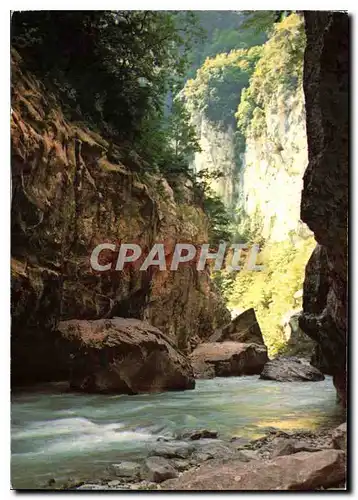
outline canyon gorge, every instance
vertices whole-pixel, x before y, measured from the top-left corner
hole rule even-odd
[[[74,412],[92,436],[87,411],[105,415],[105,437],[116,442],[121,426],[114,428],[112,398],[123,398],[124,420],[138,422],[135,431],[154,448],[139,469],[133,460],[146,453],[140,446],[124,453],[123,463],[94,489],[123,489],[121,484],[139,484],[138,489],[156,489],[155,483],[163,483],[162,489],[218,489],[264,489],[295,489],[343,488],[345,480],[346,427],[331,430],[344,421],[347,402],[348,287],[349,17],[345,12],[264,11],[268,29],[253,29],[248,12],[195,13],[208,35],[186,52],[175,28],[182,15],[146,11],[63,13],[57,21],[45,10],[42,14],[14,12],[11,66],[11,382],[15,399],[15,453],[20,455],[14,472],[20,489],[29,484],[21,440],[41,424],[39,417],[19,428],[27,404],[48,415],[37,389],[53,403],[56,426],[63,412]],[[189,243],[198,248],[207,243],[214,254],[221,241],[259,246],[262,271],[215,269],[210,259],[200,272],[194,260],[180,264],[177,271],[151,266],[143,272],[136,265],[97,273],[90,266],[91,251],[102,242],[115,244],[116,251],[103,250],[100,263],[116,262],[120,243],[138,244],[146,253],[157,243],[163,244],[167,263],[172,261],[176,243]],[[250,399],[243,406],[244,442],[236,440],[235,409],[230,407],[222,423],[214,401],[245,400],[244,393],[236,393],[236,379],[262,411],[264,423],[251,423]],[[40,462],[32,474],[47,482],[53,473]],[[270,411],[270,399],[289,427],[279,427]],[[308,406],[297,420],[291,419],[301,396]],[[180,69],[183,53],[188,59],[174,86],[169,78]],[[112,463],[116,458],[99,440],[99,450]],[[90,478],[91,450],[80,473]],[[135,413],[142,404],[149,404],[149,417]],[[327,420],[314,409],[315,402],[328,410]],[[223,442],[205,428],[218,426]],[[262,427],[272,434],[253,442]],[[310,411],[318,415],[316,428],[301,422],[314,420]],[[186,400],[196,417],[185,417]],[[280,480],[270,474],[276,467],[283,471]],[[298,392],[292,403],[286,384]],[[215,416],[206,415],[205,396]],[[261,481],[254,481],[254,470],[260,471]],[[198,423],[206,432],[195,436]],[[238,469],[242,472],[240,482],[233,479]],[[162,49],[161,35],[170,42]],[[196,31],[190,15],[187,26]],[[158,409],[163,404],[163,423]]]

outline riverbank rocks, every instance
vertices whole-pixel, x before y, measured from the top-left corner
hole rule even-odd
[[[58,330],[63,339],[67,340],[70,345],[72,355],[70,385],[71,389],[87,392],[118,393],[130,394],[176,390],[193,389],[195,385],[192,368],[186,358],[162,332],[148,323],[134,319],[122,318],[89,321],[81,320],[70,320],[59,323]]]
[[[146,459],[144,465],[142,473],[142,477],[145,477],[149,482],[159,483],[163,481],[177,477],[178,473],[172,465],[165,458],[158,456],[153,456]]]
[[[136,480],[140,479],[141,473],[141,468],[139,463],[130,461],[121,461],[111,465],[108,470],[109,474],[118,478]]]
[[[336,428],[332,433],[332,439],[333,447],[337,449],[342,449],[340,450],[346,451],[347,447],[347,426],[346,422]]]
[[[280,356],[266,363],[260,375],[260,378],[266,380],[273,380],[281,382],[307,381],[311,382],[324,380],[324,375],[316,368],[309,364],[309,361],[303,358]]]
[[[264,345],[251,344],[229,341],[222,342],[201,343],[190,355],[190,360],[194,370],[194,374],[196,378],[208,378],[259,374],[268,360],[267,350]]]
[[[262,334],[254,309],[250,308],[240,314],[228,324],[222,328],[217,330],[209,339],[209,342],[233,341],[243,343],[254,343],[264,345],[264,342]]]
[[[311,490],[336,486],[345,480],[346,467],[345,462],[345,453],[339,450],[324,450],[312,453],[302,452],[266,461],[254,460],[247,463],[235,459],[225,460],[213,460],[205,463],[197,469],[182,473],[181,477],[163,483],[161,489],[170,490],[250,490],[268,491],[275,490]]]

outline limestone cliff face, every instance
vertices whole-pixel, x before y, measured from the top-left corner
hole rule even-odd
[[[319,244],[307,265],[303,299],[303,313],[300,319],[300,327],[319,344],[315,361],[329,373],[333,374],[338,394],[344,403],[346,396],[346,360],[347,310],[347,266],[348,156],[349,115],[348,108],[349,86],[349,20],[347,14],[326,12],[305,12],[305,26],[307,41],[304,64],[304,87],[306,106],[309,163],[304,178],[304,186],[302,195],[301,216],[314,233]]]
[[[265,125],[260,133],[254,135],[250,134],[247,138],[245,151],[242,155],[242,181],[239,198],[243,216],[248,219],[248,227],[254,231],[260,228],[260,233],[264,239],[274,241],[283,241],[288,239],[291,233],[302,235],[308,234],[307,228],[300,222],[300,202],[303,183],[302,177],[307,164],[307,149],[303,92],[302,88],[292,91],[281,86],[271,95],[269,104],[264,108],[264,115]]]
[[[265,240],[278,241],[287,240],[293,233],[304,237],[310,234],[307,226],[300,221],[300,203],[304,172],[308,162],[307,149],[304,96],[302,84],[302,62],[305,39],[302,16],[293,13],[276,26],[271,38],[260,48],[260,57],[256,63],[248,84],[238,96],[239,105],[235,116],[228,116],[226,122],[209,120],[205,111],[197,111],[190,100],[192,119],[197,131],[202,152],[196,154],[193,164],[195,170],[199,171],[205,168],[214,173],[220,171],[224,174],[222,178],[212,184],[213,189],[222,197],[227,207],[231,208],[236,215],[239,232],[259,233]],[[235,121],[235,128],[229,124]],[[190,95],[192,101],[195,96]]]
[[[206,215],[196,203],[189,185],[177,178],[170,184],[160,175],[141,174],[147,165],[128,146],[120,148],[109,143],[85,124],[69,122],[64,116],[55,97],[45,90],[41,83],[22,69],[22,60],[16,53],[12,69],[12,361],[13,381],[21,383],[63,376],[51,335],[59,320],[108,318],[118,316],[145,319],[169,335],[182,350],[189,350],[201,338],[206,338],[219,326],[229,321],[229,314],[211,283],[208,270],[199,273],[193,265],[186,265],[177,272],[161,271],[151,267],[145,272],[132,267],[120,272],[95,273],[90,267],[89,258],[93,247],[102,242],[134,242],[149,250],[154,243],[164,243],[169,261],[176,242],[184,241],[199,244],[208,240]]]
[[[235,152],[235,131],[233,126],[215,122],[209,119],[203,112],[191,108],[191,121],[195,128],[199,144],[201,151],[196,153],[192,161],[191,168],[197,173],[205,169],[214,174],[218,172],[222,172],[223,176],[211,182],[211,186],[214,192],[219,195],[227,208],[232,208],[236,205],[239,187],[237,162]]]

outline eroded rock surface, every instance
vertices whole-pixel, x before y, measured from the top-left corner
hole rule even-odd
[[[267,350],[264,345],[240,343],[241,342],[226,341],[222,342],[201,343],[190,355],[190,359],[194,370],[195,377],[200,378],[211,378],[216,376],[221,377],[259,374],[268,360]]]
[[[118,251],[103,253],[103,264],[114,262],[109,272],[93,272],[89,260],[92,251],[98,243],[136,243],[146,252],[157,242],[164,243],[167,261],[171,263],[175,242],[186,241],[198,245],[208,242],[208,220],[195,198],[190,180],[177,175],[169,181],[158,174],[150,174],[145,161],[132,150],[129,144],[113,144],[85,123],[69,121],[52,93],[26,69],[21,57],[13,50],[12,57],[12,108],[11,125],[12,147],[12,193],[11,232],[12,272],[11,276],[12,350],[12,384],[23,384],[64,379],[67,372],[61,369],[53,332],[60,320],[108,318],[122,316],[146,320],[166,333],[184,352],[230,321],[230,315],[212,284],[208,270],[197,272],[194,262],[179,267],[178,272],[162,271],[152,266],[146,271],[139,271],[139,266],[130,266],[122,271],[114,270]],[[145,179],[139,175],[146,171]]]
[[[310,490],[334,486],[345,480],[346,466],[344,452],[336,450],[324,450],[316,452],[300,452],[293,455],[285,456],[267,461],[254,460],[247,463],[233,459],[221,461],[213,460],[204,464],[196,470],[186,472],[180,477],[162,484],[162,489],[177,490],[256,490],[264,491],[277,490]]]
[[[324,380],[324,376],[318,369],[314,367],[304,358],[280,356],[266,363],[260,375],[260,379],[273,380],[281,382],[304,381],[310,382]]]
[[[346,12],[329,12],[305,11],[305,27],[307,42],[304,61],[304,77],[303,81],[306,107],[306,120],[309,162],[304,177],[301,206],[301,218],[313,232],[319,245],[313,253],[306,269],[303,299],[303,313],[300,318],[300,328],[319,344],[314,361],[324,372],[332,375],[340,399],[345,405],[346,395],[347,276],[348,251],[347,230],[348,200],[349,120],[349,18]]]
[[[191,366],[187,359],[161,331],[147,323],[138,320],[125,318],[116,318],[112,319],[88,321],[82,320],[72,320],[60,322],[58,326],[58,331],[63,339],[68,342],[71,350],[71,365],[70,388],[88,392],[111,392],[131,394],[146,392],[159,392],[169,390],[176,390],[193,389],[195,385]]]

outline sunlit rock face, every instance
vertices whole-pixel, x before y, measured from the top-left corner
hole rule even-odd
[[[308,150],[309,162],[304,178],[304,186],[302,195],[301,216],[314,233],[316,239],[319,244],[314,251],[306,268],[303,301],[303,313],[300,319],[300,327],[319,344],[315,359],[317,365],[322,366],[325,371],[333,375],[339,398],[344,404],[346,400],[346,346],[347,324],[347,264],[348,160],[349,113],[348,109],[349,87],[349,15],[342,13],[318,12],[305,12],[305,27],[307,39],[304,69],[304,86],[306,105]]]
[[[301,192],[303,185],[302,177],[307,164],[307,149],[303,92],[301,88],[294,94],[281,86],[272,95],[269,106],[265,108],[265,116],[266,126],[259,137],[248,137],[246,141],[246,149],[242,157],[243,164],[242,171],[242,184],[240,195],[240,204],[250,223],[250,227],[260,226],[263,238],[273,241],[281,241],[286,240],[291,232],[302,234],[308,234],[306,226],[300,223],[300,206]]]
[[[226,125],[222,123],[216,123],[205,116],[205,113],[191,109],[192,124],[194,125],[201,151],[196,153],[190,165],[196,173],[200,173],[202,170],[207,169],[212,173],[222,172],[223,176],[217,180],[213,179],[211,182],[211,186],[215,193],[220,196],[226,207],[230,208],[235,206],[240,188],[239,174],[235,157],[235,129],[233,125]]]

